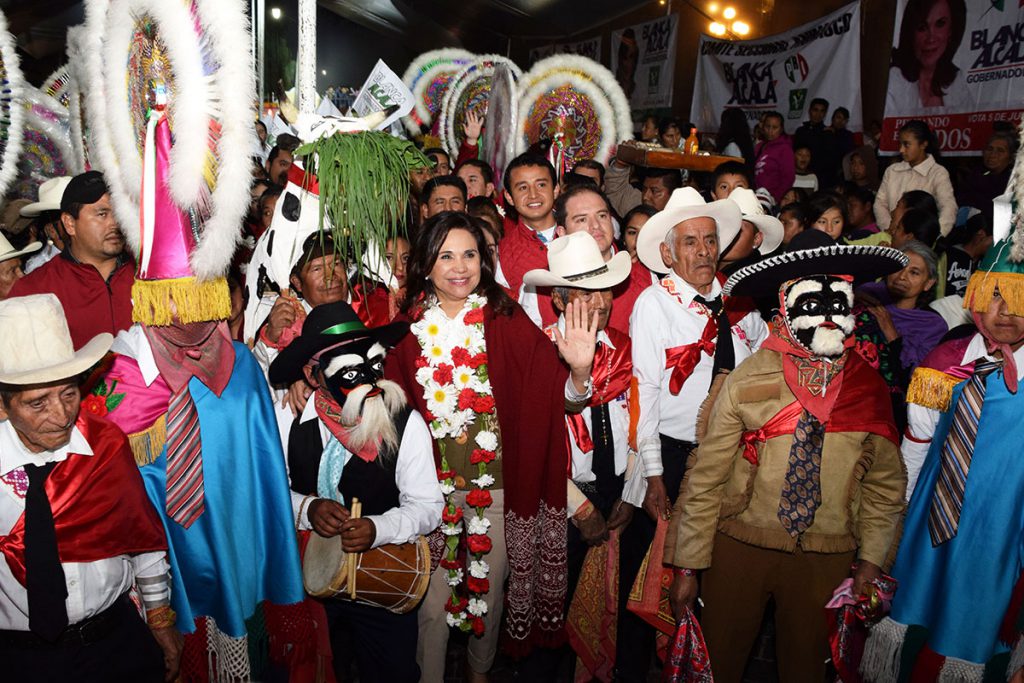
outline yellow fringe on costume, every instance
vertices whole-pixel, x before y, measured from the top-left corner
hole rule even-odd
[[[919,367],[913,373],[906,397],[907,402],[945,412],[949,407],[955,386],[962,381],[943,372],[932,368]]]
[[[129,443],[137,465],[141,467],[149,464],[159,457],[164,447],[166,440],[166,414],[159,417],[154,424],[145,430],[128,435]]]
[[[964,307],[979,313],[987,311],[997,287],[1001,296],[1007,303],[1010,315],[1024,316],[1024,274],[992,271],[983,271],[979,270],[972,274],[964,298]]]
[[[176,279],[150,280],[136,279],[132,289],[133,321],[152,326],[166,326],[171,324],[173,316],[172,305],[179,321],[184,324],[228,319],[231,312],[231,303],[228,285],[223,277],[200,282],[194,276]]]

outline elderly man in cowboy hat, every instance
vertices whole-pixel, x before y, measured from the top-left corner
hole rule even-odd
[[[866,595],[880,578],[896,539],[904,502],[906,479],[886,385],[876,371],[854,350],[853,279],[871,280],[904,267],[907,258],[892,248],[838,245],[820,231],[806,231],[793,239],[792,250],[738,270],[723,286],[724,292],[744,295],[776,290],[781,311],[761,348],[726,378],[713,404],[707,428],[673,512],[663,560],[676,568],[670,596],[677,617],[697,598],[697,571],[704,571],[700,588],[705,605],[701,619],[716,681],[740,682],[769,598],[774,598],[779,676],[782,681],[822,681],[825,676],[829,637],[824,606],[855,565],[853,596]],[[848,665],[839,656],[835,666]]]
[[[0,300],[0,490],[0,621],[0,654],[8,671],[21,681],[160,681],[175,678],[181,642],[172,629],[173,617],[169,614],[167,545],[160,519],[149,501],[124,433],[99,416],[117,395],[91,397],[84,411],[78,385],[81,375],[98,362],[111,345],[111,334],[99,334],[75,352],[61,305],[53,294],[45,294]],[[149,628],[127,594],[134,583],[139,588]]]
[[[0,300],[7,298],[15,283],[25,275],[22,266],[22,259],[25,255],[36,252],[43,246],[38,241],[29,243],[23,249],[15,249],[4,235],[0,232]]]
[[[638,297],[631,320],[633,373],[638,383],[639,414],[637,446],[648,484],[643,506],[645,513],[636,515],[623,537],[622,559],[623,581],[632,581],[653,537],[658,520],[667,520],[681,482],[688,457],[696,446],[698,412],[711,390],[713,377],[731,370],[757,350],[769,331],[758,313],[749,311],[723,295],[716,271],[721,246],[731,244],[741,230],[742,212],[731,199],[706,203],[694,188],[677,188],[664,209],[649,220],[637,240],[637,257],[654,272],[668,273]],[[619,671],[630,677],[645,673],[654,632],[634,616],[619,633]]]
[[[300,530],[314,530],[323,537],[341,536],[341,548],[348,553],[360,553],[382,545],[409,543],[439,527],[444,501],[434,465],[431,436],[423,417],[409,406],[402,387],[382,377],[386,350],[408,333],[408,322],[367,329],[351,306],[341,301],[314,307],[303,323],[301,334],[275,358],[270,367],[270,382],[289,384],[304,378],[316,389],[287,436],[289,472],[296,523]],[[416,661],[418,613],[397,614],[380,607],[344,600],[324,601],[329,627],[344,626],[351,630],[361,680],[417,682],[421,676]],[[365,516],[352,518],[349,511],[355,498],[360,501]],[[334,660],[340,681],[343,667],[341,657]]]

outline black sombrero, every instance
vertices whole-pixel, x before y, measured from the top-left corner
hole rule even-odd
[[[368,329],[347,302],[337,302],[314,307],[303,323],[301,335],[292,341],[271,363],[268,374],[271,384],[290,384],[304,377],[303,368],[315,354],[330,347],[365,339],[372,339],[386,347],[393,347],[409,331],[409,323],[399,322]]]
[[[850,275],[858,282],[868,282],[901,269],[907,265],[908,257],[897,249],[889,247],[870,245],[839,245],[824,232],[814,229],[807,229],[794,237],[790,243],[788,251],[768,257],[758,262],[742,268],[731,275],[723,286],[723,292],[728,295],[751,296],[763,296],[777,292],[780,286],[788,281],[818,275]]]

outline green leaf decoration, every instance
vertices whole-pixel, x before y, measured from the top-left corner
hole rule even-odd
[[[126,394],[122,393],[117,394],[111,393],[106,400],[106,405],[108,412],[111,412],[117,408],[123,400]],[[113,391],[113,387],[111,387],[111,392]]]

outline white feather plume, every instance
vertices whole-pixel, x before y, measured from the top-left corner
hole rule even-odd
[[[7,139],[0,162],[0,196],[4,195],[18,173],[17,162],[21,151],[25,110],[18,103],[25,84],[20,69],[14,37],[9,33],[5,15],[0,11],[0,57],[6,76],[10,100],[10,124],[7,134]]]

